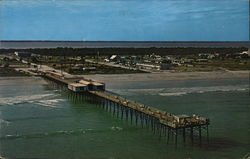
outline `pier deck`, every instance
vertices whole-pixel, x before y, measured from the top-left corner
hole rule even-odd
[[[132,119],[135,114],[136,122],[137,125],[138,117],[139,115],[143,127],[144,119],[147,125],[151,124],[153,130],[157,129],[161,135],[162,127],[166,136],[166,128],[168,131],[168,141],[169,139],[169,134],[174,132],[175,136],[175,143],[177,143],[177,137],[179,130],[182,132],[184,141],[185,141],[186,128],[190,133],[191,140],[193,144],[193,135],[195,130],[198,130],[199,138],[201,144],[201,130],[203,129],[207,130],[207,140],[208,138],[208,126],[210,123],[209,119],[195,115],[190,116],[186,115],[176,115],[151,107],[132,101],[128,100],[110,92],[103,90],[87,90],[83,92],[77,92],[68,88],[68,86],[71,85],[72,87],[72,82],[76,82],[76,79],[61,78],[56,75],[49,73],[44,73],[42,76],[61,85],[66,86],[64,87],[71,91],[73,96],[76,96],[77,99],[82,99],[78,96],[85,96],[95,103],[102,105],[108,110],[113,110],[114,115],[116,110],[118,116],[119,112],[121,112],[121,116],[123,119],[123,112],[125,111],[127,120],[129,115],[132,123]],[[102,84],[88,79],[82,79],[87,82],[91,83],[95,83]],[[130,116],[129,114],[130,111]]]
[[[160,120],[159,121],[159,122],[164,125],[175,129],[184,128],[192,126],[194,127],[197,126],[205,125],[209,124],[209,120],[205,118],[197,116],[192,116],[184,119],[179,117],[170,113],[165,112],[152,107],[150,107],[137,103],[136,103],[120,97],[119,96],[111,95],[111,94],[104,91],[88,91],[91,93],[98,96],[109,100],[116,103],[120,104],[124,106],[135,110],[141,112],[145,114],[153,117]]]

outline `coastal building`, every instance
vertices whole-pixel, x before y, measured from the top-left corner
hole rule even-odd
[[[244,52],[240,53],[241,57],[246,57],[246,59],[249,55],[250,57],[250,51],[249,53],[250,48],[248,51],[242,51]]]
[[[118,55],[112,55],[109,59],[110,62],[114,62],[118,61],[119,57]]]
[[[162,63],[160,66],[160,70],[167,70],[171,69],[172,65],[171,63]]]
[[[137,68],[142,69],[155,70],[160,70],[161,67],[159,65],[149,64],[137,63],[136,66]]]
[[[73,91],[76,92],[94,91],[104,91],[105,89],[105,84],[103,83],[93,81],[81,80],[78,82],[68,84],[68,89]]]
[[[81,67],[77,66],[74,66],[69,69],[73,70],[81,70]]]
[[[165,59],[167,60],[163,60],[160,65],[160,70],[167,70],[171,69],[172,65],[172,61],[169,59]]]
[[[196,59],[196,62],[208,62],[208,59]]]
[[[26,58],[30,58],[31,57],[31,53],[27,52],[14,52],[15,55],[19,57]]]
[[[75,92],[84,92],[88,90],[88,86],[80,83],[71,83],[69,84],[68,85],[68,89],[69,89]]]
[[[105,89],[105,84],[103,83],[97,82],[93,82],[91,83],[92,85],[92,89],[95,90],[100,90],[104,91]]]
[[[92,71],[96,70],[96,67],[83,67],[83,71]]]
[[[103,83],[93,81],[81,80],[80,79],[79,83],[87,86],[87,90],[91,91],[100,90],[105,90],[105,84]]]

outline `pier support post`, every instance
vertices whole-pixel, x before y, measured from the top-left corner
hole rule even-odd
[[[207,133],[207,143],[209,143],[209,132],[208,125],[206,125]]]
[[[117,114],[116,116],[118,119],[120,110],[120,105],[117,103],[116,102],[117,110]]]
[[[159,126],[159,131],[160,139],[162,136],[162,127],[163,127],[161,123]]]
[[[177,147],[177,139],[178,133],[178,129],[176,127],[175,132],[175,147]]]
[[[190,127],[190,132],[191,142],[193,146],[193,127]]]
[[[126,117],[126,121],[128,121],[128,112],[129,110],[127,109],[130,109],[126,107],[125,110]]]
[[[166,137],[166,128],[168,128],[164,125],[163,124],[163,129],[164,137]]]
[[[133,122],[133,109],[130,108],[130,115],[131,125]]]
[[[143,115],[144,114],[140,113],[140,117],[142,129],[144,126],[144,122]]]
[[[135,111],[135,121],[137,127],[138,119],[138,113],[139,112]]]
[[[185,132],[185,128],[183,128],[183,141],[185,144],[185,136],[186,138]]]
[[[121,119],[123,119],[123,112],[124,114],[123,109],[124,109],[122,105],[121,107]]]
[[[202,142],[201,133],[201,126],[199,126],[199,141],[200,147]]]
[[[148,119],[149,121],[148,115],[145,115],[145,124],[147,129],[149,124],[148,123]]]
[[[153,118],[151,116],[150,119],[151,130],[153,130]]]
[[[167,139],[167,143],[169,143],[170,132],[170,128],[168,126],[167,130],[168,128]]]
[[[116,103],[113,103],[113,116],[115,116],[116,107]]]

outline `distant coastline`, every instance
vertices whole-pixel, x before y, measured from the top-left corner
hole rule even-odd
[[[66,47],[71,48],[149,48],[153,47],[160,48],[171,48],[182,47],[186,48],[190,47],[205,48],[241,48],[241,47],[245,48],[249,48],[250,46],[250,45],[249,41],[61,41],[39,40],[33,40],[35,41],[29,40],[0,40],[0,49],[22,49],[49,48]]]
[[[152,81],[173,80],[193,80],[210,79],[208,80],[215,79],[236,79],[245,78],[245,79],[249,78],[249,71],[219,71],[199,72],[183,72],[168,71],[164,72],[146,74],[142,73],[138,74],[123,74],[119,75],[115,74],[110,75],[104,74],[88,75],[84,75],[85,78],[88,78],[93,79],[97,81],[102,81],[106,83],[121,82],[127,82]]]

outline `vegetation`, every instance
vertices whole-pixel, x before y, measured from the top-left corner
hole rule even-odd
[[[144,71],[138,70],[126,69],[118,67],[114,67],[100,64],[96,63],[92,63],[86,62],[82,63],[76,62],[74,64],[72,63],[67,63],[67,62],[63,64],[59,63],[52,63],[46,64],[56,69],[61,69],[71,74],[76,74],[78,75],[83,74],[87,75],[88,74],[122,74],[139,73],[145,73]],[[86,68],[86,70],[83,70],[83,68]],[[93,69],[87,69],[89,68],[95,68]],[[77,66],[78,65],[80,66]]]
[[[23,59],[29,63],[24,64],[19,61],[13,60],[12,61],[7,59],[0,61],[2,75],[7,74],[9,69],[10,73],[14,73],[13,69],[8,67],[28,67],[32,63],[42,64],[50,66],[57,69],[61,69],[69,73],[74,74],[104,74],[143,73],[145,72],[140,70],[134,69],[127,69],[123,68],[104,65],[97,62],[103,62],[105,58],[107,58],[114,54],[123,56],[132,57],[131,55],[135,55],[138,61],[142,60],[144,56],[145,57],[150,57],[145,55],[153,54],[157,55],[161,55],[164,59],[166,55],[172,57],[178,60],[186,59],[187,60],[193,60],[194,62],[189,63],[189,62],[179,65],[172,66],[172,70],[181,71],[200,71],[235,70],[249,70],[250,63],[249,62],[249,57],[243,57],[237,58],[235,53],[239,53],[247,50],[247,48],[156,48],[151,48],[63,48],[41,49],[0,49],[0,53],[9,53],[16,51],[32,52],[34,56],[30,58],[25,58]],[[201,59],[204,58],[197,55],[200,54],[217,54],[217,57],[204,62],[197,62],[197,59]],[[127,66],[134,67],[131,63],[130,65],[125,65]],[[12,56],[10,53],[8,56]]]
[[[211,71],[228,70],[232,71],[243,70],[249,70],[250,66],[250,62],[249,59],[222,59],[224,60],[218,59],[212,59],[214,60],[210,60],[207,62],[197,62],[190,64],[188,64],[180,66],[174,67],[174,70],[181,71]]]
[[[182,47],[172,48],[159,48],[153,47],[151,48],[57,48],[29,49],[0,49],[0,54],[5,53],[17,51],[31,52],[37,54],[49,56],[98,56],[98,54],[102,56],[106,55],[107,56],[114,55],[112,54],[125,55],[143,55],[155,53],[155,54],[164,55],[186,55],[204,53],[217,53],[224,54],[240,52],[247,50],[247,48],[186,48]]]

